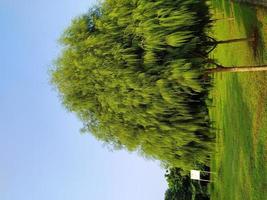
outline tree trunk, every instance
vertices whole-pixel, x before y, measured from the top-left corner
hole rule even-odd
[[[240,42],[247,41],[251,42],[255,41],[255,36],[247,38],[239,38],[226,40],[222,40],[218,41],[215,39],[209,36],[205,36],[211,40],[207,42],[206,45],[213,47],[206,53],[208,54],[214,50],[217,46],[218,45],[222,44],[226,44]]]
[[[228,17],[226,18],[220,18],[212,20],[214,21],[226,21],[227,20],[228,21],[236,19],[233,17]]]
[[[226,40],[220,40],[218,41],[212,37],[208,36],[205,36],[209,39],[211,40],[207,43],[209,44],[213,44],[211,45],[217,46],[219,44],[223,44],[232,43],[246,41],[255,41],[255,35],[253,35],[253,36],[245,38],[238,38]]]
[[[263,65],[255,66],[247,66],[231,67],[227,67],[219,65],[215,65],[218,67],[214,68],[208,69],[205,71],[210,74],[210,73],[227,72],[252,72],[263,71],[267,71],[267,64]]]
[[[246,41],[254,41],[254,38],[240,38],[236,39],[232,39],[228,40],[216,41],[216,44],[223,44],[232,43]]]

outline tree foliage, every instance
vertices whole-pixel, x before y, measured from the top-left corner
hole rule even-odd
[[[202,57],[208,50],[207,42],[206,31],[210,24],[208,8],[204,0],[106,0],[97,8],[92,9],[87,13],[73,20],[71,26],[65,31],[60,40],[63,49],[52,71],[52,82],[58,90],[64,105],[67,109],[77,114],[84,124],[83,130],[91,132],[97,139],[113,145],[117,148],[124,148],[130,151],[138,151],[147,157],[161,160],[166,165],[184,168],[190,168],[196,163],[203,163],[207,161],[213,135],[210,131],[208,113],[206,102],[210,81],[209,77],[203,78],[203,72],[205,68],[205,61]]]
[[[165,193],[165,200],[196,200],[194,199],[201,200],[209,200],[210,198],[208,191],[207,183],[205,182],[192,181],[189,175],[184,175],[184,173],[182,169],[176,168],[172,168],[167,171],[167,172],[165,176],[167,180],[168,184],[168,188],[166,192]]]

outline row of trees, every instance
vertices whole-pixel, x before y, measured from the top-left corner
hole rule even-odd
[[[171,168],[166,172],[165,176],[168,183],[168,188],[166,192],[165,193],[165,200],[195,200],[193,199],[202,200],[209,200],[210,198],[209,192],[208,189],[208,183],[206,182],[193,181],[191,180],[189,175],[184,175],[184,173],[182,169],[176,168]],[[205,170],[209,170],[210,169],[206,166],[201,166],[205,168]]]

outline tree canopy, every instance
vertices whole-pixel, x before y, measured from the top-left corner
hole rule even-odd
[[[168,183],[168,188],[165,193],[165,200],[209,200],[210,198],[208,190],[208,184],[207,182],[203,182],[192,180],[191,179],[189,175],[184,175],[184,171],[178,168],[170,168],[165,175],[166,179]]]
[[[207,105],[207,96],[211,81],[209,77],[204,78],[205,62],[203,57],[208,51],[206,32],[210,25],[210,19],[207,4],[202,0],[106,0],[100,6],[73,20],[69,28],[65,31],[60,40],[63,47],[61,54],[55,63],[55,68],[51,71],[52,82],[57,88],[63,103],[67,109],[77,114],[84,124],[83,131],[89,131],[98,139],[119,148],[124,148],[130,151],[138,151],[143,155],[154,159],[158,159],[168,166],[179,167],[186,169],[190,168],[196,163],[203,163],[207,162],[213,136],[210,130]]]

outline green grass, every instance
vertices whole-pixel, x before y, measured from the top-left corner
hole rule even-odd
[[[216,146],[211,165],[211,170],[216,173],[212,178],[213,182],[210,186],[211,192],[211,199],[226,200],[241,200],[252,199],[263,200],[267,199],[267,87],[267,74],[262,72],[256,73],[226,74],[216,74],[214,77],[214,87],[211,96],[213,99],[213,106],[210,110],[210,114],[216,129]],[[216,19],[224,16],[233,17],[232,20],[225,19],[217,21],[215,25],[213,34],[219,39],[227,39],[243,37],[248,35],[251,26],[257,25],[263,38],[267,39],[266,34],[266,18],[265,11],[259,9],[255,10],[248,7],[242,7],[238,5],[228,4],[223,5],[215,13]],[[266,57],[266,53],[259,54],[255,53],[248,42],[242,42],[233,44],[221,45],[213,52],[213,57],[217,59],[219,63],[229,66],[234,65],[240,65],[257,64],[261,62],[267,63]],[[259,51],[263,52],[264,44],[261,44]],[[227,7],[226,12],[224,7]]]

